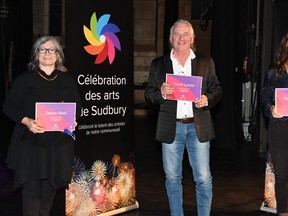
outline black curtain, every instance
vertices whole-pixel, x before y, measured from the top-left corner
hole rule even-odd
[[[13,71],[14,77],[28,68],[26,66],[30,59],[30,53],[33,42],[33,7],[32,0],[21,0],[19,1],[15,1],[11,11],[11,15],[13,18],[13,24],[12,22],[13,27],[11,36],[11,40],[14,41],[14,56],[15,56],[13,64]]]
[[[256,25],[255,20],[256,13],[255,0],[251,1],[245,1],[239,0],[235,1],[225,0],[220,1],[214,1],[213,10],[213,25],[211,55],[215,62],[216,66],[216,71],[223,90],[223,98],[219,105],[213,110],[216,134],[216,138],[214,142],[218,149],[238,150],[243,145],[242,112],[242,84],[247,81],[247,75],[244,75],[243,68],[243,59],[247,56],[254,56],[251,52],[251,46],[256,46],[253,43],[255,39],[255,32],[253,28],[253,24]],[[248,79],[252,79],[250,75]]]
[[[235,124],[237,116],[235,108],[237,101],[235,97],[236,90],[234,80],[235,80],[234,61],[234,51],[235,47],[234,38],[235,25],[233,17],[235,10],[235,1],[223,0],[225,1],[215,1],[213,8],[213,15],[214,13],[213,22],[212,45],[211,55],[215,62],[216,66],[216,72],[223,90],[223,98],[219,105],[216,108],[217,111],[213,110],[215,114],[214,118],[216,135],[215,143],[218,148],[236,149],[237,141],[235,129]]]
[[[166,54],[170,52],[169,42],[169,38],[170,30],[171,26],[177,21],[178,17],[178,0],[171,0],[173,1],[168,0],[170,1],[165,1],[165,8],[164,27],[164,34],[163,53]]]
[[[272,34],[273,42],[273,52],[274,50],[273,57],[273,61],[275,58],[275,54],[277,51],[279,47],[281,40],[284,35],[288,33],[288,29],[287,24],[288,16],[287,12],[288,2],[287,0],[276,0],[274,1],[273,10],[274,17],[273,24],[273,36]]]
[[[0,138],[1,148],[7,148],[10,138],[11,130],[12,132],[13,125],[12,121],[5,116],[4,115],[2,109],[2,105],[6,95],[6,91],[11,86],[7,82],[8,73],[9,61],[11,62],[10,66],[11,68],[12,80],[19,74],[26,70],[26,66],[29,60],[33,37],[33,22],[32,4],[32,0],[19,0],[15,1],[6,1],[6,5],[8,9],[8,16],[4,18],[1,10],[1,33],[0,38],[1,42],[0,67],[1,67],[0,72],[0,119],[2,123],[3,127],[1,127]]]
[[[9,65],[9,61],[13,63],[11,66],[13,77],[14,78],[20,73],[26,70],[26,66],[29,60],[33,37],[33,25],[32,27],[33,19],[32,4],[32,0],[22,0],[18,1],[6,1],[6,5],[8,9],[8,17],[3,18],[1,12],[1,33],[0,37],[1,41],[1,57],[0,61],[1,69],[1,80],[0,78],[1,86],[1,105],[6,93],[6,81],[8,70]]]

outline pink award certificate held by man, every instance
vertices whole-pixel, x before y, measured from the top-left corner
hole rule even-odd
[[[63,131],[66,129],[72,131],[76,130],[75,129],[75,125],[76,107],[76,103],[63,103],[65,102],[57,103],[50,102],[46,103],[42,102],[37,102],[35,106],[35,117],[37,124],[45,129],[45,131]]]
[[[200,99],[201,97],[202,81],[202,77],[196,76],[187,76],[171,74],[166,74],[166,83],[168,83],[174,90],[173,94],[166,95],[166,99],[173,100],[184,100],[191,101],[195,102],[195,101]]]

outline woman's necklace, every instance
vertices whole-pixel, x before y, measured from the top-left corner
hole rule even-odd
[[[48,79],[50,78],[47,78],[44,76],[38,71],[36,72],[44,79],[48,81],[52,81],[56,79],[58,76],[58,74],[57,74],[52,78]]]

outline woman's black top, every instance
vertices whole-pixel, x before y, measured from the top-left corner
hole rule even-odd
[[[47,179],[56,188],[65,187],[70,183],[72,171],[72,166],[74,158],[74,141],[71,137],[64,133],[59,131],[51,131],[40,134],[35,134],[29,131],[27,127],[20,122],[25,116],[35,120],[35,102],[76,102],[77,118],[79,117],[81,108],[81,102],[76,83],[68,74],[57,70],[53,71],[51,75],[47,75],[39,69],[36,71],[28,71],[21,74],[16,78],[4,102],[3,109],[4,113],[16,123],[12,136],[7,159],[8,167],[15,170],[15,176],[14,187],[16,188],[29,181],[37,179]]]

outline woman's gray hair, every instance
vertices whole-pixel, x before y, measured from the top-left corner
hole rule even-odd
[[[185,24],[189,26],[190,30],[191,37],[195,37],[194,30],[191,23],[189,21],[182,19],[178,19],[172,26],[170,29],[169,41],[169,45],[171,49],[173,48],[173,44],[171,43],[174,32],[174,30],[176,26],[176,25],[181,24]],[[196,51],[195,42],[192,45],[191,43],[191,48],[194,52]]]
[[[45,36],[38,38],[34,44],[31,51],[31,59],[27,66],[29,70],[34,70],[38,68],[39,68],[39,55],[38,50],[42,45],[48,41],[51,41],[54,45],[57,51],[58,55],[58,57],[55,64],[55,68],[63,72],[66,72],[67,70],[67,69],[64,65],[64,59],[65,61],[63,50],[60,44],[55,37],[51,36]]]

